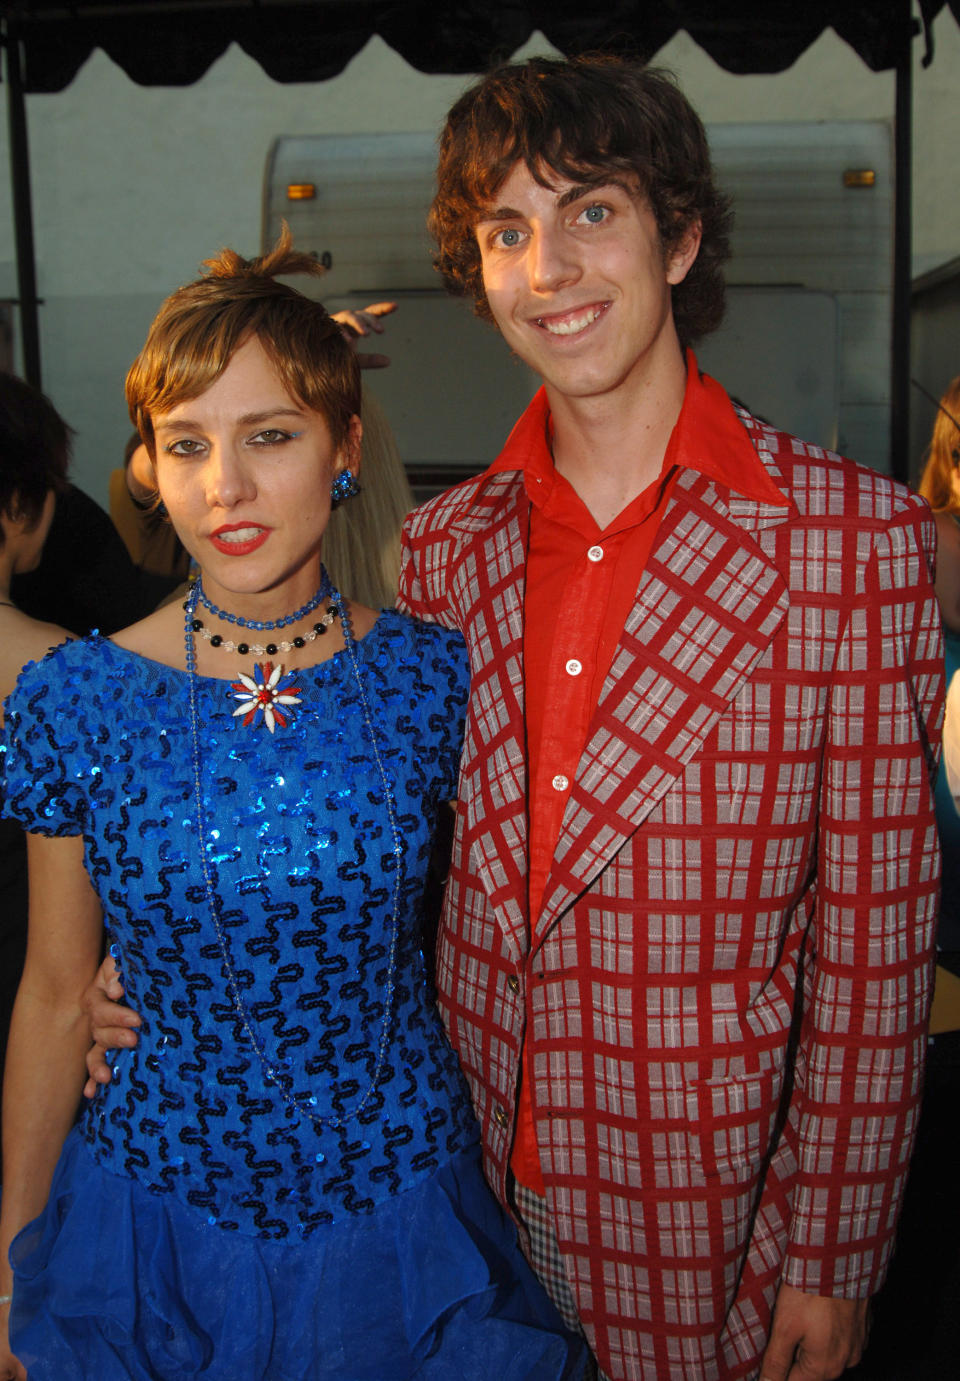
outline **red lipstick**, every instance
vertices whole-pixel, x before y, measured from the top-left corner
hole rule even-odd
[[[268,539],[271,530],[254,523],[239,523],[230,525],[223,525],[210,535],[210,541],[217,551],[230,556],[244,556],[256,550]],[[230,534],[246,534],[242,537],[238,535],[231,538]]]

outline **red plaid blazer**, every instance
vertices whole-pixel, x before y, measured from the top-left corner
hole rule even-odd
[[[745,499],[691,470],[680,475],[592,721],[534,933],[527,929],[523,645],[524,557],[529,511],[518,473],[485,474],[431,501],[408,519],[401,603],[413,613],[463,630],[474,670],[452,864],[438,946],[439,1003],[481,1118],[487,1175],[504,1203],[523,1036],[533,1044],[535,1119],[548,1200],[584,1328],[604,1370],[613,1378],[736,1378],[756,1373],[780,1279],[811,1293],[864,1297],[881,1283],[912,1145],[925,1044],[939,863],[931,790],[942,709],[942,644],[931,580],[933,525],[924,502],[886,478],[743,417],[750,438],[788,504],[776,508]]]

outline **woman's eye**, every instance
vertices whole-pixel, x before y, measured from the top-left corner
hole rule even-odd
[[[192,456],[197,454],[202,448],[202,443],[190,438],[182,438],[167,444],[164,448],[168,454],[183,456]]]
[[[289,440],[300,433],[292,434],[282,429],[274,428],[267,428],[250,438],[253,444],[262,445],[277,445]]]

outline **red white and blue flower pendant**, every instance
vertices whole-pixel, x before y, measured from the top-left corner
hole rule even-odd
[[[283,666],[269,662],[255,664],[254,676],[250,677],[239,673],[239,680],[231,684],[235,699],[240,702],[233,712],[234,717],[243,716],[243,727],[257,726],[258,715],[262,714],[262,722],[272,734],[277,724],[283,729],[291,720],[288,707],[300,704],[302,687],[292,683],[296,680],[294,672],[285,677]]]

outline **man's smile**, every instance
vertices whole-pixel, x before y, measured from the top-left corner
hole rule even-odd
[[[535,319],[535,324],[552,335],[573,336],[583,331],[605,313],[610,304],[606,302],[601,302],[582,309],[578,309],[561,315],[539,316]]]

